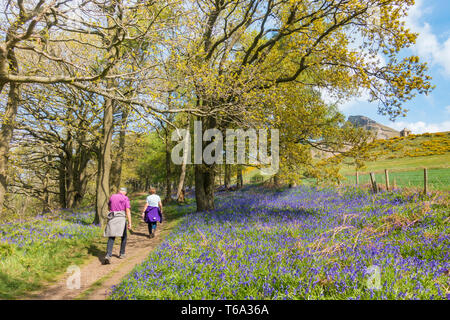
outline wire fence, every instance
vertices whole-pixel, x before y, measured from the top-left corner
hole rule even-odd
[[[345,183],[348,184],[356,184],[360,185],[371,184],[375,182],[378,187],[387,188],[388,186],[391,188],[401,187],[416,188],[423,188],[427,190],[433,190],[450,191],[450,167],[448,168],[425,168],[403,169],[402,170],[396,169],[387,169],[387,175],[385,171],[359,172],[352,175],[347,175]],[[389,184],[386,183],[386,176],[388,178]],[[371,180],[370,173],[372,173],[373,181]]]

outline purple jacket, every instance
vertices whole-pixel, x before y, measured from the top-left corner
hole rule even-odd
[[[152,207],[148,206],[145,211],[144,216],[144,221],[147,223],[152,222],[156,222],[156,221],[161,223],[162,221],[162,215],[159,207]]]

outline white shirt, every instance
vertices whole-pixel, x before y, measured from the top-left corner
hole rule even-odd
[[[149,195],[146,200],[148,205],[148,206],[153,207],[158,207],[158,205],[161,200],[159,196],[155,194],[151,194],[153,195]]]

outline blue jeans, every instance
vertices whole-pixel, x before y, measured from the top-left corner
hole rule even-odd
[[[125,224],[124,232],[121,238],[120,252],[120,256],[121,255],[125,254],[125,251],[127,239],[127,221]],[[109,237],[107,243],[107,252],[106,256],[109,257],[111,257],[112,256],[112,252],[115,239],[115,237]]]
[[[149,222],[148,225],[148,229],[150,236],[152,233],[152,231],[156,231],[156,227],[157,223],[156,221],[154,222]]]

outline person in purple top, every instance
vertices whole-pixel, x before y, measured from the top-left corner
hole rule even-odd
[[[148,225],[149,237],[152,238],[155,236],[157,222],[162,223],[162,210],[163,212],[162,203],[160,197],[156,193],[156,189],[152,187],[149,191],[150,195],[147,197],[146,202],[142,216],[144,220]]]
[[[113,247],[115,239],[115,237],[121,237],[120,254],[119,258],[124,258],[127,239],[127,228],[131,230],[132,226],[130,206],[130,199],[126,196],[127,190],[126,188],[120,188],[120,191],[116,194],[111,195],[108,203],[109,209],[108,219],[104,233],[104,237],[108,237],[107,246],[107,251],[104,262],[105,264],[109,264],[111,260]],[[128,219],[128,225],[126,224]]]

